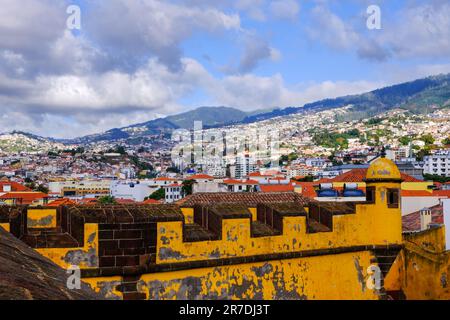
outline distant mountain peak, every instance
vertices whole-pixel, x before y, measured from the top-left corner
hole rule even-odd
[[[115,128],[102,133],[65,141],[73,143],[91,143],[101,141],[110,141],[170,133],[175,129],[191,129],[195,121],[202,121],[204,128],[219,127],[242,123],[251,123],[289,115],[311,110],[318,111],[350,106],[352,110],[349,114],[361,118],[373,116],[395,108],[404,108],[414,112],[424,112],[431,106],[441,106],[448,105],[450,101],[450,74],[442,74],[394,85],[357,95],[351,95],[330,99],[326,99],[296,107],[274,108],[267,110],[245,112],[235,108],[223,106],[204,106],[178,114],[152,120],[122,128]]]

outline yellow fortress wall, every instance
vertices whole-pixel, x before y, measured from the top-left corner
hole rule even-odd
[[[436,282],[436,258],[421,261],[426,255],[413,256],[410,243],[405,245],[409,249],[399,254],[405,243],[402,235],[400,197],[401,182],[399,170],[391,161],[381,158],[374,162],[366,174],[367,201],[358,203],[325,203],[307,200],[295,193],[273,194],[195,194],[180,207],[175,205],[122,206],[82,206],[62,207],[56,214],[56,224],[41,224],[42,231],[32,228],[19,236],[39,252],[64,268],[75,266],[81,268],[83,280],[100,293],[112,299],[386,299],[391,292],[403,291],[408,298],[445,298],[449,290],[435,290],[436,286],[444,281]],[[384,287],[372,288],[373,275],[368,273],[369,268],[377,267],[386,279]],[[41,212],[28,210],[28,219],[39,220],[50,215],[45,207]],[[417,267],[430,271],[429,279],[422,281],[411,272]],[[448,255],[440,255],[439,270],[440,277],[449,272],[443,267]],[[16,231],[18,219],[1,220],[0,214],[0,222],[5,227],[10,220]],[[442,235],[421,242],[441,240]]]

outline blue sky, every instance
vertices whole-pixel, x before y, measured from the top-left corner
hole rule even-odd
[[[445,0],[420,1],[312,0],[111,0],[107,1],[95,0],[3,0],[0,15],[0,106],[3,110],[0,121],[4,131],[22,130],[46,136],[71,137],[94,133],[188,110],[200,106],[226,105],[248,111],[276,107],[299,106],[320,99],[365,92],[384,86],[450,71],[450,3]],[[68,30],[66,7],[75,4],[81,8],[81,31]],[[368,5],[378,5],[381,11],[381,30],[369,30],[366,26]]]

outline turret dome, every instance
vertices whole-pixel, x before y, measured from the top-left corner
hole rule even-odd
[[[381,157],[373,162],[370,166],[367,172],[365,181],[369,182],[384,181],[396,181],[401,182],[402,180],[400,171],[395,163],[392,161],[383,157]]]

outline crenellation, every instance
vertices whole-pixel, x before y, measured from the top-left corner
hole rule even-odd
[[[64,268],[74,265],[81,268],[83,278],[98,291],[107,290],[107,295],[121,299],[170,298],[169,290],[179,290],[181,286],[186,286],[187,296],[204,297],[219,297],[223,294],[229,298],[259,298],[318,296],[328,297],[322,292],[310,293],[319,289],[310,282],[309,289],[297,288],[290,293],[277,282],[266,283],[262,286],[260,272],[253,272],[254,268],[267,268],[271,278],[289,280],[285,277],[296,269],[302,277],[321,274],[321,265],[335,265],[335,260],[353,267],[355,275],[366,277],[366,269],[372,264],[377,264],[386,275],[402,247],[400,208],[388,207],[387,190],[399,188],[399,181],[368,181],[369,186],[374,188],[374,202],[318,202],[304,199],[297,193],[237,195],[204,194],[191,198],[181,205],[109,205],[63,206],[54,212],[56,229],[44,224],[37,228],[26,228],[23,235],[39,252]],[[199,293],[214,270],[233,274],[230,282],[225,281],[210,293]],[[29,213],[38,218],[49,214],[44,207],[40,212],[17,209],[7,217],[13,217],[26,225]],[[243,274],[252,275],[252,293],[247,296],[240,293],[238,284]],[[344,269],[338,267],[333,276],[348,279],[353,277]],[[362,285],[356,282],[351,285],[349,294],[359,298],[357,291]],[[364,297],[381,298],[380,293],[360,292]],[[199,275],[189,279],[191,273]],[[324,279],[329,277],[322,273]],[[158,287],[161,294],[156,293]]]

